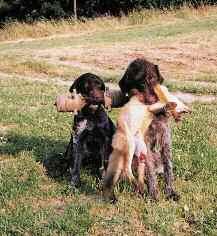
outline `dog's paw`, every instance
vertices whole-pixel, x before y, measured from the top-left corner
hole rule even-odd
[[[80,187],[81,184],[80,179],[79,177],[75,176],[74,175],[71,179],[70,184],[73,188],[77,188]]]
[[[159,200],[159,192],[157,188],[148,188],[148,197],[149,197],[151,201],[156,202]]]
[[[110,198],[110,204],[115,204],[119,201],[118,200],[115,195],[111,200]]]
[[[139,197],[144,197],[145,190],[144,192],[144,186],[139,184],[136,186],[135,187],[133,190]]]
[[[106,198],[104,196],[103,200],[104,202],[115,205],[118,201],[118,200],[116,196],[112,196],[114,197]]]
[[[112,204],[116,204],[118,201],[118,200],[115,194],[113,193],[115,192],[111,192],[111,191],[106,189],[106,191],[104,188],[103,193],[103,200],[108,203]]]
[[[178,105],[174,102],[168,102],[165,107],[165,110],[169,112],[174,110],[177,106]]]
[[[171,200],[175,201],[179,201],[180,197],[180,194],[179,194],[175,191],[172,189],[171,190],[167,190],[166,193],[166,199],[168,200],[172,199]]]

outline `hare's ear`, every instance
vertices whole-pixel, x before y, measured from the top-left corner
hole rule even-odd
[[[155,65],[155,69],[158,76],[159,76],[159,66],[157,65]]]
[[[160,73],[159,68],[159,66],[157,65],[155,65],[155,70],[157,75],[158,81],[161,85],[162,84],[164,80],[164,79]]]

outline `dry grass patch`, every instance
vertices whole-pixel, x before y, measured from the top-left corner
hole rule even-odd
[[[142,213],[140,210],[144,208],[143,200],[130,196],[128,192],[124,197],[122,196],[120,197],[119,202],[117,206],[106,204],[102,207],[101,205],[96,205],[91,208],[90,213],[96,220],[89,232],[89,235],[99,236],[104,235],[108,235],[114,236],[123,235],[136,236],[153,235],[151,231],[147,230],[146,226],[143,223],[142,217]]]
[[[20,44],[10,44],[9,48],[2,44],[2,48],[6,47],[2,54],[0,62],[0,70],[6,73],[43,77],[58,77],[66,79],[71,79],[76,77],[83,73],[91,71],[106,79],[119,79],[131,61],[138,57],[144,56],[149,60],[158,65],[165,78],[183,80],[197,80],[199,75],[200,80],[215,81],[215,76],[209,77],[210,74],[216,75],[217,59],[215,51],[217,44],[216,27],[214,23],[217,16],[217,7],[206,7],[199,9],[193,9],[185,7],[179,10],[173,10],[165,12],[159,11],[145,11],[132,13],[128,17],[124,16],[119,19],[110,17],[103,19],[100,23],[100,18],[82,23],[77,22],[70,25],[68,21],[68,27],[80,27],[79,23],[91,31],[95,30],[105,30],[103,32],[81,36],[87,32],[79,28],[82,33],[81,35],[75,30],[69,38],[58,39],[59,31],[57,35],[52,36],[56,40],[45,40],[34,42],[28,42]],[[37,24],[43,24],[46,30],[46,23],[58,28],[58,23],[49,22],[37,22],[34,29],[37,31]],[[103,24],[108,21],[111,26],[103,25]],[[115,23],[119,30],[112,26]],[[25,55],[22,53],[28,48]],[[150,23],[145,23],[150,18]],[[135,23],[129,21],[135,19]],[[136,19],[140,19],[140,23],[136,21]],[[63,19],[59,24],[63,24]],[[92,28],[88,26],[92,23]]]
[[[217,147],[217,135],[215,131],[214,132],[210,134],[209,139],[209,144],[213,146]]]
[[[2,154],[0,156],[0,168],[4,166],[6,162],[7,163],[10,163],[16,160],[14,158],[12,155]]]
[[[39,197],[32,197],[34,196],[26,198],[27,197],[25,197],[18,199],[12,200],[7,203],[9,205],[17,204],[18,205],[25,205],[23,204],[31,205],[33,210],[37,211],[38,210],[42,209],[51,208],[55,210],[55,212],[60,214],[64,212],[64,208],[75,200],[75,198],[71,197],[70,198],[56,197],[43,197],[37,196]]]
[[[37,75],[38,77],[42,76],[44,77],[45,76],[53,78],[57,77],[66,78],[70,78],[79,74],[79,72],[76,68],[69,67],[62,65],[56,65],[49,63],[45,61],[34,60],[22,58],[19,57],[19,61],[16,56],[10,57],[11,56],[6,56],[0,60],[0,71],[6,73],[11,74],[15,74],[27,76],[33,76]]]
[[[213,31],[209,31],[205,30],[204,32],[196,32],[180,36],[175,40],[173,38],[166,41],[164,40],[155,42],[155,41],[139,42],[128,41],[126,42],[118,42],[114,44],[107,44],[100,47],[96,45],[77,47],[64,47],[60,49],[54,49],[40,50],[33,52],[38,60],[46,58],[47,62],[61,65],[70,66],[73,68],[79,68],[80,71],[92,71],[102,76],[104,75],[117,76],[123,73],[130,62],[136,58],[145,56],[149,60],[159,65],[161,71],[165,76],[165,78],[174,78],[180,80],[197,80],[199,75],[200,80],[210,81],[215,81],[215,77],[217,64],[217,57],[214,49],[217,48],[217,38]]]
[[[10,130],[15,128],[18,126],[15,124],[1,124],[0,122],[0,136],[5,135],[9,132],[7,131],[11,131]]]
[[[216,131],[217,129],[217,125],[216,121],[210,121],[208,125],[213,128],[210,130],[208,141],[211,146],[217,147],[217,135]]]

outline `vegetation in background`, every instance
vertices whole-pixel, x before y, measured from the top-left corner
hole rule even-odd
[[[16,20],[8,23],[2,24],[0,28],[0,41],[9,40],[28,38],[33,38],[46,37],[54,35],[54,36],[62,34],[70,35],[74,36],[82,34],[92,33],[92,32],[108,30],[119,29],[136,25],[142,25],[155,23],[159,23],[171,21],[176,21],[180,19],[198,19],[201,17],[207,17],[216,15],[216,7],[202,6],[196,9],[191,7],[185,6],[177,10],[173,8],[168,10],[160,9],[153,9],[137,11],[137,10],[131,12],[127,15],[122,15],[118,18],[110,16],[104,17],[98,17],[94,19],[83,19],[75,21],[73,17],[69,17],[66,19],[63,18],[59,19],[42,19],[39,21],[35,21],[31,23],[25,22],[21,22]]]
[[[172,0],[174,1],[166,0],[133,0],[129,1],[125,0],[112,0],[108,1],[104,0],[78,0],[77,3],[77,12],[79,17],[95,17],[101,15],[112,15],[119,16],[124,13],[127,14],[134,10],[149,9],[156,8],[167,9],[176,7],[180,7],[184,5],[191,5],[195,7],[206,4],[215,4],[216,0]],[[30,22],[36,20],[45,18],[48,19],[60,18],[73,16],[74,0],[45,0],[28,0],[30,1],[20,0],[16,1],[12,0],[0,0],[0,20],[3,21],[20,20],[24,20]]]

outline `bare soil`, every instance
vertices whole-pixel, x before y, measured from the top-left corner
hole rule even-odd
[[[138,42],[134,43],[130,42],[124,43],[123,42],[110,45],[102,45],[101,47],[97,46],[68,47],[57,49],[38,50],[34,52],[32,56],[36,58],[45,60],[55,64],[61,64],[75,67],[104,74],[119,74],[123,72],[131,61],[138,57],[145,57],[149,60],[159,65],[161,70],[165,77],[169,78],[190,79],[199,74],[209,74],[211,73],[216,74],[217,64],[217,55],[214,49],[217,48],[217,35],[211,32],[200,32],[200,34],[195,33],[193,34],[183,36],[171,42]]]

